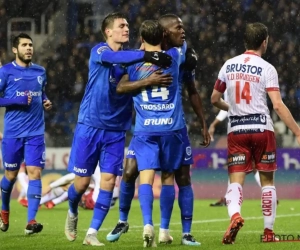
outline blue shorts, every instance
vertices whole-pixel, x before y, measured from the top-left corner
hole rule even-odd
[[[184,149],[183,158],[181,164],[182,165],[192,165],[194,163],[193,158],[191,146],[186,126],[182,129],[181,128],[181,132],[184,145]]]
[[[155,170],[159,170],[163,172],[174,172],[175,170],[180,168],[181,161],[183,156],[183,144],[182,137],[180,132],[172,134],[159,136],[157,135],[135,135],[131,141],[132,147],[135,153],[136,158],[138,167],[138,171],[148,170],[151,169]]]
[[[19,169],[22,162],[25,161],[27,166],[34,166],[44,168],[45,164],[46,157],[45,150],[45,144],[44,135],[38,135],[36,136],[27,137],[19,138],[3,138],[2,143],[2,147],[3,165],[5,169],[10,171],[14,171]]]
[[[121,176],[123,171],[123,164],[125,141],[125,131],[117,131],[105,130],[92,127],[79,123],[78,123],[75,129],[68,167],[68,171],[80,176],[91,176],[94,172],[99,162],[101,173],[109,173],[117,176]]]
[[[186,127],[184,127],[184,128],[180,130],[182,136],[183,144],[184,144],[183,149],[184,151],[182,160],[181,165],[191,165],[194,163],[193,158],[191,146]],[[136,158],[135,153],[134,149],[133,151],[132,141],[131,141],[128,147],[126,158]]]

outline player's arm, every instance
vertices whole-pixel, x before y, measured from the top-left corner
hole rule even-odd
[[[214,120],[210,125],[208,131],[210,135],[211,139],[211,141],[214,141],[214,135],[216,126],[220,123],[227,117],[228,113],[227,111],[221,110],[220,110],[218,114]]]
[[[216,82],[215,83],[213,92],[211,96],[211,103],[216,107],[222,110],[227,111],[229,110],[229,104],[223,100],[222,96],[226,90],[226,81],[225,68],[226,62],[222,67],[218,75],[218,78]]]
[[[92,60],[99,63],[116,64],[131,64],[144,61],[153,63],[154,64],[158,66],[163,68],[168,67],[171,65],[172,61],[171,57],[165,53],[159,52],[137,51],[119,51],[115,52],[110,50],[107,46],[104,46],[100,47],[96,47],[92,49],[91,56]]]
[[[203,142],[200,144],[205,147],[209,146],[211,140],[208,131],[206,122],[204,117],[204,113],[202,101],[200,96],[196,88],[195,84],[194,77],[190,78],[187,78],[183,79],[184,83],[186,87],[191,105],[200,122],[202,129]],[[192,71],[191,74],[193,74]]]
[[[66,185],[73,181],[75,179],[75,175],[74,173],[70,173],[68,174],[67,174],[61,177],[55,181],[51,183],[50,184],[46,190],[45,193],[47,193],[51,191],[52,189],[62,186]]]
[[[19,97],[11,98],[0,98],[0,107],[6,107],[14,105],[29,105],[31,102],[32,97],[28,96],[17,96]],[[7,76],[5,72],[5,68],[3,67],[1,68],[0,69],[0,92],[4,92],[6,87],[7,87]]]
[[[275,91],[268,91],[268,94],[270,98],[273,105],[273,108],[280,118],[293,133],[298,137],[300,137],[300,129],[298,125],[292,115],[289,110],[283,102],[279,91],[273,90]]]
[[[123,76],[117,86],[116,90],[118,94],[130,93],[138,91],[142,88],[144,88],[150,86],[158,85],[162,87],[166,87],[170,84],[172,83],[173,79],[171,75],[169,74],[163,74],[163,70],[158,70],[154,72],[148,77],[140,80],[134,81],[129,81],[129,75],[127,74]]]
[[[229,107],[228,103],[224,101],[222,97],[223,93],[218,91],[219,90],[214,89],[211,97],[211,103],[216,107],[222,110],[227,111],[229,110]]]
[[[51,110],[52,108],[52,103],[48,98],[45,92],[45,88],[47,83],[46,75],[45,73],[44,79],[42,92],[42,96],[43,106],[46,111]]]

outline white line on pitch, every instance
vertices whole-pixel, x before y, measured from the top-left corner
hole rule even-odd
[[[224,219],[217,219],[203,220],[199,220],[193,221],[192,225],[193,224],[202,224],[207,223],[224,222],[228,222],[231,220],[228,218]],[[294,217],[299,216],[300,216],[300,213],[296,213],[298,214],[287,214],[277,215],[276,218]],[[244,217],[245,222],[246,221],[251,220],[256,220],[263,219],[263,216],[259,216],[255,217]],[[139,228],[143,228],[143,225],[130,225],[130,229]],[[170,225],[181,225],[181,222],[173,222],[175,223],[170,223]],[[112,230],[114,228],[102,228],[99,230],[104,230],[104,231],[108,230]],[[160,224],[154,224],[154,226],[160,226]]]

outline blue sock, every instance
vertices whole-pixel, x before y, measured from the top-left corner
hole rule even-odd
[[[78,213],[78,205],[80,201],[83,194],[84,193],[78,193],[75,188],[74,184],[73,184],[69,187],[68,191],[68,195],[69,207],[70,212],[77,216]]]
[[[130,209],[133,197],[134,197],[135,189],[135,183],[127,183],[122,180],[120,186],[119,208],[120,213],[119,215],[120,217],[118,218],[122,221],[126,221],[128,220],[128,216]]]
[[[152,215],[153,205],[153,199],[154,201],[152,186],[148,184],[140,184],[138,194],[140,205],[142,212],[144,226],[147,224],[153,225]]]
[[[160,199],[160,203],[161,219],[161,223],[160,228],[165,229],[169,229],[169,226],[175,198],[175,190],[174,185],[163,185],[161,190]]]
[[[110,208],[111,200],[112,200],[113,192],[100,189],[100,191],[98,195],[97,200],[95,204],[94,209],[92,221],[90,227],[91,228],[95,229],[98,231],[100,228]]]
[[[41,198],[42,190],[42,184],[40,179],[38,180],[29,180],[28,187],[27,195],[28,205],[28,223],[33,220],[35,220],[36,215],[38,210]]]
[[[13,181],[9,181],[4,175],[1,181],[1,188],[2,206],[2,210],[9,211],[10,209],[10,200],[11,194],[14,184],[16,180],[15,178]]]
[[[192,220],[193,212],[194,197],[193,192],[191,185],[187,185],[189,186],[185,186],[179,187],[179,190],[178,201],[181,212],[182,232],[185,233],[190,233],[191,229]]]

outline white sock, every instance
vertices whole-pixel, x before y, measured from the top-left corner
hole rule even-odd
[[[45,203],[56,198],[57,197],[53,191],[52,189],[51,191],[42,197],[40,201],[40,205],[44,204]]]
[[[261,186],[261,184],[259,172],[258,170],[254,175],[254,177],[256,181],[259,186],[260,188]]]
[[[113,190],[113,198],[118,198],[119,196],[119,187],[115,186]]]
[[[241,207],[243,200],[243,193],[242,186],[238,183],[231,183],[228,187],[227,191],[226,196],[225,195],[227,206],[228,212],[230,219],[234,214],[239,213],[240,215],[241,211]]]
[[[90,228],[89,228],[86,235],[95,234],[97,234],[98,231],[96,229]]]
[[[52,200],[52,202],[56,205],[61,203],[67,200],[68,200],[68,193],[66,190],[64,193],[55,199]]]
[[[277,203],[277,199],[276,190],[275,186],[264,186],[263,188],[262,186],[262,191],[261,202],[262,210],[264,218],[264,228],[269,228],[267,229],[273,230],[274,222],[275,222]]]
[[[17,176],[17,178],[22,188],[22,190],[25,190],[22,192],[26,192],[27,195],[28,185],[28,177],[25,172],[19,172]]]

